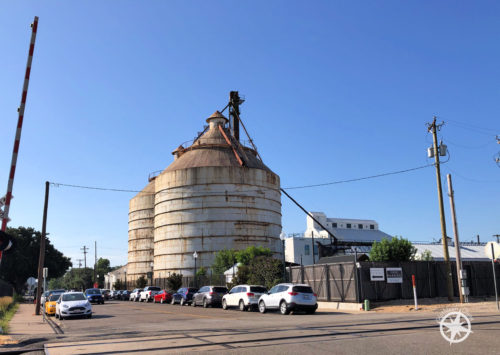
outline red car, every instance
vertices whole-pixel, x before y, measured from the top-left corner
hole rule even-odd
[[[166,303],[171,301],[172,297],[172,293],[165,290],[163,290],[158,293],[159,294],[154,295],[153,303]]]

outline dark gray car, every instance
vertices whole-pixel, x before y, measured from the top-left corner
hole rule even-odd
[[[220,306],[222,301],[222,297],[228,292],[227,288],[223,286],[204,286],[198,290],[198,292],[193,295],[193,300],[192,305],[195,306],[202,305],[205,309],[209,306]]]

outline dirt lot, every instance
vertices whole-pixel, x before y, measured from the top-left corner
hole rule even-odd
[[[454,308],[465,309],[471,312],[480,312],[497,311],[496,303],[494,297],[486,298],[483,297],[479,298],[469,298],[469,302],[461,304],[458,298],[450,303],[447,298],[436,298],[418,299],[418,312],[437,312],[444,308]],[[414,300],[392,300],[394,301],[378,302],[373,302],[371,305],[371,311],[383,313],[396,313],[415,312]]]

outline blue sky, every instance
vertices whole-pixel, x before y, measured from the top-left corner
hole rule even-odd
[[[447,123],[439,133],[452,155],[443,168],[443,186],[446,172],[453,175],[460,240],[471,241],[478,233],[485,242],[500,231],[500,169],[492,159],[500,150],[494,136],[500,133],[500,46],[499,4],[495,2],[415,1],[105,1],[1,1],[0,12],[0,189],[6,188],[30,34],[29,25],[36,14],[40,19],[11,211],[12,224],[41,228],[44,181],[93,186],[139,190],[147,183],[148,173],[167,167],[173,159],[171,151],[181,143],[193,139],[209,115],[225,106],[230,90],[239,90],[246,98],[241,115],[266,164],[281,176],[282,187],[328,182],[411,168],[429,163],[425,151],[432,141],[425,124],[435,115]],[[409,173],[352,183],[288,191],[308,209],[336,217],[376,219],[383,231],[415,240],[432,240],[440,236],[435,170],[431,167]],[[98,242],[98,256],[109,258],[114,266],[127,262],[128,201],[134,194],[53,187],[50,195],[48,231],[55,246],[73,259],[82,258],[80,247]],[[283,197],[283,229],[288,233],[305,231],[305,215]],[[452,235],[448,198],[445,202],[448,234]]]

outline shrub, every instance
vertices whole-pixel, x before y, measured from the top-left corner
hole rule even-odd
[[[417,249],[413,246],[411,242],[401,237],[396,236],[390,240],[383,238],[381,242],[374,242],[371,249],[370,254],[370,261],[392,261],[396,262],[409,261],[414,259]]]

